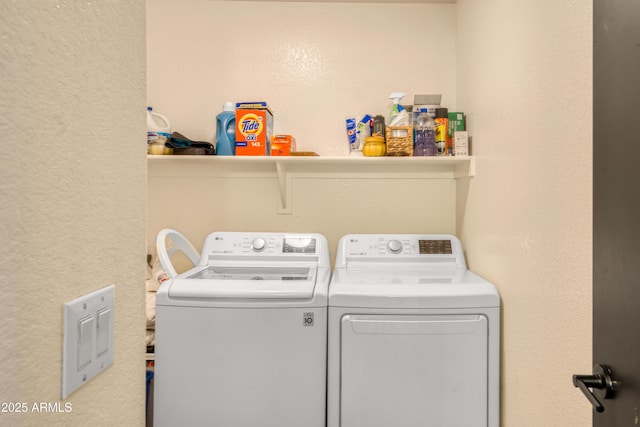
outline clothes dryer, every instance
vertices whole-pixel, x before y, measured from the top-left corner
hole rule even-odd
[[[500,299],[496,287],[467,269],[461,243],[454,235],[347,235],[340,239],[334,271],[329,289],[328,376],[328,427],[499,427],[499,377]]]
[[[329,251],[326,239],[317,234],[277,233],[241,233],[217,232],[207,236],[198,266],[163,283],[157,292],[156,321],[154,420],[156,427],[172,426],[297,427],[303,426],[322,427],[326,426],[326,364],[327,294],[330,277]]]

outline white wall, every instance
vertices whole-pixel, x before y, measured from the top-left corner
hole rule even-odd
[[[592,4],[587,0],[565,2],[513,0],[459,0],[456,5],[410,4],[223,2],[180,2],[173,0],[148,0],[149,46],[149,100],[156,108],[170,116],[175,129],[195,138],[211,139],[215,128],[213,119],[226,99],[259,99],[271,102],[279,119],[277,130],[298,136],[303,150],[314,150],[323,155],[346,155],[342,121],[347,112],[387,112],[386,95],[400,89],[410,94],[443,92],[443,104],[466,112],[476,163],[475,178],[445,183],[456,195],[455,203],[432,188],[422,192],[389,182],[380,193],[369,192],[366,182],[357,182],[356,197],[349,197],[351,188],[347,182],[302,182],[296,191],[294,215],[276,216],[277,183],[264,179],[252,190],[248,181],[235,181],[232,195],[226,182],[197,183],[206,188],[194,193],[169,178],[150,183],[150,209],[159,208],[163,182],[189,207],[190,217],[175,207],[168,207],[163,218],[150,211],[149,230],[151,238],[161,226],[182,227],[198,246],[208,231],[255,229],[254,216],[244,200],[273,203],[257,224],[263,229],[274,228],[327,232],[332,245],[341,232],[452,231],[462,236],[470,267],[497,285],[503,301],[502,386],[502,425],[506,427],[555,426],[581,427],[590,424],[591,410],[581,393],[571,385],[571,374],[591,370],[591,244]],[[240,19],[249,8],[264,17],[257,43],[260,61],[248,68],[239,65],[239,48],[247,45],[248,35],[240,35],[220,48],[221,35],[244,28]],[[428,205],[393,215],[383,209],[385,196]],[[321,132],[309,133],[309,106],[322,112]],[[391,58],[409,59],[414,64],[395,78]],[[375,45],[390,40],[403,49],[393,55],[388,47],[380,54]],[[444,73],[432,64],[446,51]],[[374,46],[366,56],[357,48],[371,39]],[[456,220],[455,225],[443,219],[442,205]],[[195,198],[205,194],[212,198],[198,205]],[[321,22],[322,31],[309,22]],[[348,95],[337,100],[340,90]],[[394,17],[403,22],[394,26]],[[358,77],[366,80],[361,88]]]
[[[226,100],[240,101],[267,100],[274,110],[275,133],[292,133],[297,139],[299,151],[315,151],[323,156],[348,156],[345,118],[367,113],[388,116],[391,107],[390,92],[403,91],[408,94],[405,100],[412,105],[414,94],[442,93],[442,105],[455,108],[455,82],[456,10],[453,4],[392,4],[300,2],[255,2],[147,0],[148,46],[148,100],[155,110],[168,116],[174,129],[193,139],[213,141],[216,117]],[[192,181],[159,174],[160,166],[151,172],[149,191],[149,242],[164,227],[177,228],[199,246],[208,232],[220,230],[318,232],[328,237],[332,251],[343,234],[358,232],[455,232],[455,180],[445,177],[441,180],[387,180],[381,177],[345,179],[343,175],[323,180],[295,180],[293,192],[294,208],[292,215],[278,215],[277,210],[278,193],[276,180],[263,177],[229,181],[205,174]]]
[[[408,167],[402,164],[365,168],[360,165],[337,164],[311,167],[307,164],[308,171],[293,170],[287,183],[289,213],[281,214],[279,185],[273,164],[244,162],[221,162],[186,160],[179,155],[168,161],[162,156],[149,162],[148,212],[148,243],[154,244],[157,233],[164,227],[180,230],[197,248],[201,247],[207,234],[214,231],[249,231],[314,232],[326,235],[333,257],[340,237],[350,233],[437,233],[454,233],[456,220],[456,182],[451,171],[435,171],[425,174],[418,166]]]
[[[502,413],[504,426],[548,426],[581,427],[591,424],[591,406],[571,382],[572,373],[591,372],[592,123],[592,2],[588,0],[566,2],[514,0],[458,0],[458,106],[466,112],[472,132],[477,173],[465,189],[459,185],[459,232],[465,245],[470,267],[498,285],[503,305]]]
[[[215,119],[225,101],[268,101],[274,112],[274,132],[295,135],[299,151],[315,151],[324,156],[349,154],[344,118],[380,113],[387,118],[391,107],[390,92],[407,92],[406,102],[412,105],[414,94],[441,93],[443,106],[455,107],[455,4],[371,4],[367,3],[249,2],[194,0],[187,2],[176,0],[147,0],[148,35],[148,100],[155,110],[168,116],[174,129],[193,139],[212,141],[215,134]]]
[[[2,297],[0,331],[0,402],[27,402],[28,413],[0,413],[0,425],[53,425],[131,426],[144,424],[144,274],[146,161],[144,145],[145,131],[145,6],[140,1],[96,2],[64,1],[4,1],[0,1],[0,127],[2,138],[0,161],[0,293]],[[112,283],[115,287],[115,364],[62,402],[61,398],[63,303]],[[71,413],[32,413],[32,405],[41,403],[71,404]]]

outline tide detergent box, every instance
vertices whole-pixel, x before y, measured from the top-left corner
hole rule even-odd
[[[245,156],[265,156],[270,155],[270,150],[271,138],[273,131],[273,114],[266,102],[241,102],[236,104],[236,155]]]
[[[273,135],[271,142],[271,156],[289,156],[291,152],[295,152],[296,148],[296,142],[295,138],[291,135]]]

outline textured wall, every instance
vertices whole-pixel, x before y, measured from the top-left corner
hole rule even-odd
[[[0,402],[26,402],[29,410],[26,414],[0,413],[0,425],[144,425],[144,273],[146,165],[144,145],[145,131],[145,3],[140,1],[1,1],[0,6],[0,127],[2,142],[0,177],[0,289],[2,294],[0,332]],[[43,402],[55,405],[61,402],[61,368],[64,303],[111,283],[115,284],[115,364],[61,403],[71,403],[71,412],[32,412],[32,404]]]
[[[244,164],[245,172],[227,172],[226,176],[218,174],[218,165],[177,164],[154,160],[149,166],[148,212],[148,240],[153,246],[157,233],[163,228],[174,228],[184,233],[197,249],[201,248],[207,234],[214,231],[255,231],[312,232],[323,234],[328,240],[333,262],[339,238],[350,233],[455,233],[456,180],[451,177],[452,173],[441,173],[437,179],[420,179],[415,177],[416,173],[400,176],[396,170],[364,173],[350,170],[348,165],[336,168],[338,172],[307,176],[293,175],[290,184],[290,214],[278,214],[280,199],[277,179],[272,175],[256,173],[257,168]]]
[[[274,111],[274,132],[295,135],[299,151],[315,151],[325,156],[347,155],[348,149],[344,118],[368,113],[388,116],[391,107],[390,92],[407,92],[406,103],[413,104],[413,94],[441,93],[443,105],[455,108],[455,4],[387,4],[310,2],[234,2],[198,0],[148,0],[148,100],[155,110],[168,116],[174,129],[194,139],[212,141],[215,133],[215,119],[225,101],[268,101]]]
[[[213,135],[213,118],[224,100],[256,96],[273,102],[276,114],[287,118],[278,131],[306,135],[295,123],[308,121],[308,107],[322,111],[322,123],[336,123],[345,113],[344,104],[353,110],[373,110],[391,90],[421,93],[442,90],[448,105],[467,112],[476,163],[476,177],[456,183],[457,202],[450,214],[458,213],[456,232],[463,238],[470,267],[497,284],[503,299],[502,425],[506,427],[589,426],[591,410],[581,393],[571,385],[571,374],[591,370],[591,240],[592,6],[590,1],[461,0],[455,5],[381,5],[351,4],[190,2],[188,7],[174,0],[149,0],[149,100],[169,115],[178,128],[199,139]],[[293,33],[314,48],[307,51],[290,46],[299,71],[304,64],[325,64],[326,85],[292,74],[280,82],[281,61],[275,56],[263,56],[256,69],[270,71],[266,76],[242,67],[239,58],[239,12],[249,7],[269,15],[257,46],[285,46]],[[345,221],[335,211],[336,204],[318,204],[296,212],[314,213],[314,217],[268,217],[267,222],[277,228],[323,226],[319,216]],[[341,134],[323,127],[312,136],[302,138],[303,147],[328,155],[344,154]],[[206,206],[217,229],[243,227],[243,218],[223,203],[215,207],[215,199]],[[353,61],[347,53],[361,47],[360,33],[371,39],[397,40],[397,51],[372,49],[366,59]],[[214,227],[199,229],[170,209],[162,220],[150,213],[150,231],[162,224],[184,224],[190,237],[201,238]],[[432,55],[444,46],[456,52],[456,58],[446,57],[445,67],[434,71]],[[354,76],[365,76],[367,91],[345,91],[346,97],[330,96],[337,87],[359,87]],[[388,62],[397,57],[401,64],[409,56],[415,68],[395,76]],[[368,231],[387,230],[388,223],[362,215]],[[318,35],[306,15],[327,24],[328,38]],[[339,201],[340,212],[357,211],[361,198],[355,198],[352,205]],[[327,55],[320,63],[304,53],[329,52],[333,49],[342,56]],[[259,200],[274,189],[275,183],[262,183]],[[221,46],[221,35],[232,32],[238,38]],[[180,25],[166,29],[162,23],[172,18]],[[313,192],[296,202],[314,203]],[[174,84],[176,74],[186,71],[188,76]],[[402,217],[403,230],[413,226]],[[428,28],[442,30],[432,38]],[[180,37],[175,29],[188,26]],[[441,17],[444,27],[434,27]],[[422,217],[415,213],[417,228]],[[264,91],[256,90],[265,81]],[[235,200],[226,194],[223,200]]]
[[[503,302],[502,425],[524,427],[554,426],[581,427],[591,424],[591,406],[571,382],[572,373],[591,372],[591,329],[592,165],[592,3],[586,0],[564,2],[516,0],[458,0],[458,104],[468,115],[476,161],[476,176],[460,191],[458,205],[459,231],[466,249],[470,267],[497,284]]]

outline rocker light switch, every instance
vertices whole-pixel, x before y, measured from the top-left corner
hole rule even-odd
[[[94,325],[95,324],[93,316],[88,316],[78,321],[79,336],[78,334],[78,353],[77,370],[79,371],[85,368],[91,362],[92,356],[93,332],[95,328]]]
[[[62,370],[62,398],[66,399],[71,393],[113,364],[114,316],[114,301],[115,285],[110,285],[64,304],[64,328]]]
[[[99,357],[105,354],[109,349],[110,335],[111,329],[111,324],[110,320],[111,316],[111,311],[109,308],[105,308],[97,312],[97,328],[96,351],[96,355]]]

